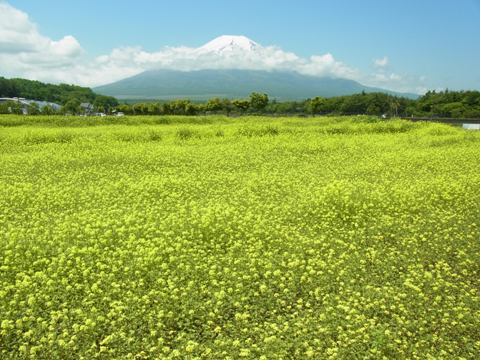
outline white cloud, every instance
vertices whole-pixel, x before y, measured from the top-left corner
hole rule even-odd
[[[384,58],[374,59],[373,63],[374,62],[375,67],[382,68],[386,67],[389,63],[389,60],[387,56],[382,57]]]
[[[358,76],[358,72],[335,59],[332,54],[315,55],[307,59],[302,58],[291,52],[287,52],[275,46],[262,46],[250,41],[254,48],[251,52],[236,46],[230,51],[215,51],[215,47],[204,46],[199,48],[181,47],[167,47],[155,52],[148,52],[139,47],[129,47],[115,48],[108,54],[99,56],[91,62],[82,56],[83,50],[74,36],[68,35],[59,40],[53,40],[40,34],[37,28],[28,15],[5,2],[0,2],[0,66],[7,75],[20,76],[46,81],[76,83],[89,86],[99,85],[114,81],[139,73],[145,70],[158,68],[179,70],[222,69],[231,68],[265,70],[291,70],[310,75],[353,78]],[[242,37],[241,41],[247,42],[250,40]]]
[[[398,74],[385,72],[389,61],[387,56],[373,61],[377,69],[375,74],[366,75],[338,60],[330,53],[303,58],[291,52],[287,52],[276,46],[262,46],[245,37],[222,36],[199,48],[187,47],[166,47],[156,52],[148,52],[139,47],[127,47],[115,48],[108,54],[102,55],[92,60],[86,58],[85,53],[77,40],[72,35],[67,35],[57,41],[42,35],[27,14],[0,0],[0,68],[3,76],[16,76],[50,82],[73,83],[88,86],[102,85],[134,75],[146,70],[159,68],[179,70],[222,69],[234,68],[238,69],[275,70],[288,70],[314,76],[330,76],[357,80],[367,85],[384,86],[392,89],[407,90],[409,78]],[[414,86],[423,86],[423,81]],[[413,86],[408,90],[414,90]]]
[[[382,73],[377,73],[373,75],[373,79],[379,82],[383,82],[386,83],[394,81],[400,81],[404,78],[400,75],[395,73],[388,73],[390,74]]]
[[[297,71],[309,75],[320,76],[324,76],[333,75],[337,77],[353,79],[357,79],[359,76],[359,72],[354,69],[349,67],[341,62],[337,61],[332,54],[328,53],[327,54],[318,56],[311,56],[310,59],[303,64],[297,67]]]
[[[7,52],[16,53],[22,51],[35,51],[38,47],[45,39],[40,36],[37,31],[35,25],[30,22],[28,15],[12,7],[6,3],[0,1],[0,52],[3,53]]]
[[[168,47],[156,52],[147,52],[139,48],[116,48],[108,55],[97,57],[96,62],[103,65],[109,64],[119,68],[127,66],[137,67],[140,71],[159,68],[185,71],[207,69],[226,69],[230,68],[264,70],[270,71],[277,70],[291,70],[314,76],[327,76],[351,78],[357,76],[357,71],[338,61],[329,53],[319,56],[313,56],[308,59],[301,58],[290,52],[286,52],[276,46],[269,46],[263,47],[259,45],[253,50],[249,51],[239,48],[219,52],[214,50],[203,51],[203,47],[199,48],[179,47]]]
[[[4,56],[7,54],[19,55],[20,54],[37,54],[46,57],[48,54],[52,59],[59,58],[70,58],[80,54],[82,50],[77,40],[72,36],[66,36],[57,41],[52,40],[44,36],[39,33],[35,24],[29,20],[28,15],[4,2],[0,2],[0,54]]]
[[[414,76],[407,74],[402,74],[392,71],[390,64],[390,60],[387,55],[383,57],[373,60],[374,72],[369,74],[364,74],[359,81],[364,84],[371,86],[378,87],[403,92],[424,93],[426,77],[424,76]]]
[[[400,92],[404,92],[420,94],[424,94],[428,90],[427,77],[425,76],[416,76],[408,74],[400,74],[383,70],[370,74],[364,75],[360,80],[361,83],[376,87],[393,90]]]

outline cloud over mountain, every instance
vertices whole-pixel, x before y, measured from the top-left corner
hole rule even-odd
[[[382,84],[394,89],[400,77],[387,75],[383,72],[379,75],[365,75],[358,70],[338,60],[330,53],[304,58],[275,46],[263,46],[243,36],[223,35],[199,47],[165,47],[157,51],[149,52],[139,47],[122,47],[113,49],[109,54],[99,56],[92,60],[88,58],[78,41],[72,35],[67,35],[57,41],[42,35],[27,14],[0,0],[0,67],[4,76],[16,76],[52,82],[64,82],[90,86],[94,86],[113,82],[148,70],[157,69],[180,70],[185,71],[211,69],[235,69],[277,71],[288,70],[307,75],[334,77],[357,80],[372,85]],[[377,61],[380,68],[389,61],[386,57]],[[409,90],[404,87],[400,90]]]
[[[97,58],[96,62],[104,66],[111,66],[119,68],[135,65],[139,70],[163,69],[189,71],[194,70],[217,69],[279,70],[287,70],[315,76],[327,76],[351,78],[357,75],[357,71],[337,60],[329,53],[319,56],[313,56],[308,59],[302,58],[291,52],[287,52],[275,46],[262,46],[244,36],[223,35],[198,48],[184,47],[168,47],[156,52],[147,52],[139,48],[130,47],[115,49],[109,54]]]

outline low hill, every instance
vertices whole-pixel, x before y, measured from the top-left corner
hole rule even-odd
[[[89,102],[93,103],[97,96],[90,88],[75,85],[59,84],[58,85],[45,83],[38,81],[18,78],[8,79],[0,76],[0,97],[18,97],[38,100],[62,104],[64,104],[69,100],[74,98],[82,102]]]

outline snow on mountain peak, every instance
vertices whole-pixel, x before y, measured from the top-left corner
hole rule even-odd
[[[220,53],[229,52],[237,50],[248,51],[254,51],[262,46],[248,38],[244,36],[226,35],[222,35],[212,40],[198,49],[204,52],[213,52]]]

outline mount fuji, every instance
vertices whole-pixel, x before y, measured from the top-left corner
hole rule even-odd
[[[213,97],[232,98],[243,98],[254,92],[263,92],[278,100],[299,100],[317,96],[330,97],[355,94],[361,92],[381,92],[414,98],[416,94],[399,93],[383,89],[365,86],[353,80],[335,77],[309,75],[290,69],[289,65],[300,60],[295,54],[282,52],[273,47],[265,47],[244,36],[222,35],[197,48],[184,50],[183,57],[171,60],[170,66],[150,69],[128,78],[109,84],[94,88],[95,92],[116,97],[120,99],[165,99],[188,98],[194,100],[205,100]]]
[[[261,45],[248,38],[244,36],[227,35],[223,35],[214,39],[197,49],[198,53],[207,53],[211,52],[219,54],[223,54],[237,52],[246,52],[255,51],[261,48]]]

